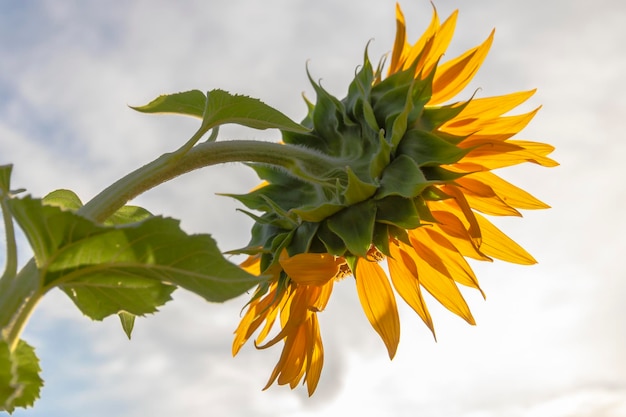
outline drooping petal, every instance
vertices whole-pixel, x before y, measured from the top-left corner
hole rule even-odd
[[[461,284],[479,290],[484,299],[485,295],[478,283],[478,280],[469,264],[463,256],[453,244],[448,239],[431,227],[423,227],[414,231],[420,232],[432,240],[433,244],[438,246],[437,254],[440,258],[449,274],[449,277]],[[419,239],[416,233],[416,238]]]
[[[436,338],[432,319],[421,292],[417,270],[414,262],[400,247],[399,242],[390,243],[390,249],[391,257],[387,258],[390,275],[394,287],[398,293],[409,306],[419,315],[422,320],[431,331],[434,337]]]
[[[285,253],[280,256],[280,264],[289,277],[298,284],[307,285],[323,285],[336,276],[339,271],[340,265],[346,262],[328,253],[302,253],[289,257]]]
[[[324,352],[320,334],[319,325],[316,314],[311,314],[309,319],[311,322],[309,326],[309,350],[307,354],[307,369],[306,380],[308,395],[311,396],[314,392],[318,384],[320,378],[324,360]]]
[[[407,247],[406,251],[411,257],[415,263],[419,272],[419,276],[420,284],[439,302],[450,311],[464,319],[470,324],[474,325],[475,321],[466,302],[455,283],[447,274],[441,272],[441,260],[436,253],[410,235],[412,250]]]
[[[400,334],[400,330],[398,313],[394,295],[389,282],[382,268],[375,262],[371,262],[363,258],[359,258],[357,262],[356,273],[356,285],[358,294],[363,310],[371,324],[376,331],[381,337],[387,348],[390,359],[394,357],[398,346]]]

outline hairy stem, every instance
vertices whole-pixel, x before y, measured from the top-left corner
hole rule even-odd
[[[337,161],[316,151],[292,145],[286,145],[275,143],[249,140],[206,142],[197,145],[182,155],[175,153],[165,154],[148,164],[127,175],[104,190],[81,208],[77,213],[97,221],[103,221],[134,197],[156,186],[185,173],[204,167],[227,162],[250,162],[263,163],[286,168],[303,179],[310,181],[320,174],[331,170],[337,167]]]

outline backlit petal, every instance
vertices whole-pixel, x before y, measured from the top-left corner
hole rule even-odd
[[[389,282],[382,268],[375,262],[371,262],[363,258],[358,258],[356,270],[356,285],[358,294],[363,310],[371,324],[376,331],[381,337],[387,348],[390,359],[395,356],[400,335],[400,330],[398,313],[394,295]]]

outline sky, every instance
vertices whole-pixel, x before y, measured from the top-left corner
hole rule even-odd
[[[518,138],[550,143],[561,166],[551,169],[529,165],[503,170],[501,175],[551,205],[553,209],[524,213],[524,219],[498,219],[494,222],[538,259],[538,265],[472,264],[487,296],[464,290],[478,326],[470,326],[431,301],[438,342],[407,306],[400,306],[402,334],[398,352],[393,362],[362,312],[352,280],[339,282],[327,309],[320,316],[326,363],[316,394],[309,399],[304,388],[275,387],[262,391],[281,350],[258,351],[248,345],[233,359],[230,346],[246,297],[213,305],[181,290],[158,314],[137,320],[132,340],[128,342],[115,316],[98,323],[83,317],[60,291],[48,293],[35,312],[22,337],[37,348],[46,382],[35,408],[16,412],[15,416],[126,416],[310,416],[335,414],[446,417],[626,417],[626,268],[623,263],[626,193],[623,170],[626,142],[622,139],[626,108],[626,6],[621,0],[432,1],[442,18],[459,8],[458,28],[447,57],[453,57],[483,41],[495,26],[495,44],[477,76],[461,97],[488,96],[537,88],[537,93],[519,111],[543,108]],[[145,104],[160,94],[218,88],[259,98],[299,121],[307,112],[300,94],[314,98],[304,67],[331,92],[342,98],[368,43],[373,62],[391,50],[395,28],[393,0],[196,0],[144,0],[103,2],[26,0],[0,3],[0,164],[14,163],[13,185],[40,197],[58,188],[70,188],[86,201],[119,177],[184,143],[199,125],[191,118],[137,114],[127,106]],[[241,205],[215,193],[243,193],[258,183],[252,172],[239,164],[207,168],[153,189],[132,202],[157,213],[179,218],[188,233],[212,233],[223,251],[246,245],[251,221],[236,210]],[[410,39],[416,39],[429,22],[432,10],[427,0],[402,0]],[[278,132],[224,127],[219,138],[279,140]],[[22,263],[31,256],[22,238],[20,246]]]

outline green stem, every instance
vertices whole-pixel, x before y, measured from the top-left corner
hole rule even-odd
[[[79,214],[96,221],[103,221],[137,195],[180,175],[203,167],[228,162],[252,162],[269,164],[285,168],[305,180],[316,181],[316,177],[337,167],[338,161],[312,150],[296,146],[257,141],[237,141],[205,142],[188,149],[188,143],[194,144],[200,136],[194,135],[187,144],[177,151],[163,155],[152,162],[132,172],[107,188],[78,210]],[[34,309],[41,298],[49,289],[42,286],[35,261],[32,259],[17,275],[0,278],[0,327],[2,335],[13,350],[19,341],[20,334]],[[8,232],[12,232],[12,221],[11,226],[6,228]],[[14,255],[9,252],[8,261]],[[10,241],[7,246],[11,247]]]
[[[13,221],[11,215],[4,198],[0,198],[0,206],[3,216],[6,239],[6,264],[4,272],[0,280],[10,279],[16,276],[17,270],[17,249]]]
[[[41,287],[38,270],[32,258],[17,275],[11,279],[0,279],[0,327],[2,330],[2,336],[7,342],[11,350],[16,347],[23,329],[35,307],[43,295],[44,290]]]
[[[338,161],[311,149],[291,145],[249,140],[238,140],[236,141],[204,142],[197,145],[181,156],[179,152],[165,154],[148,164],[132,172],[104,190],[81,208],[78,213],[86,217],[99,221],[103,221],[134,197],[156,186],[185,173],[204,167],[227,162],[252,162],[269,164],[286,168],[294,174],[307,181],[318,181],[319,176],[336,168]]]

